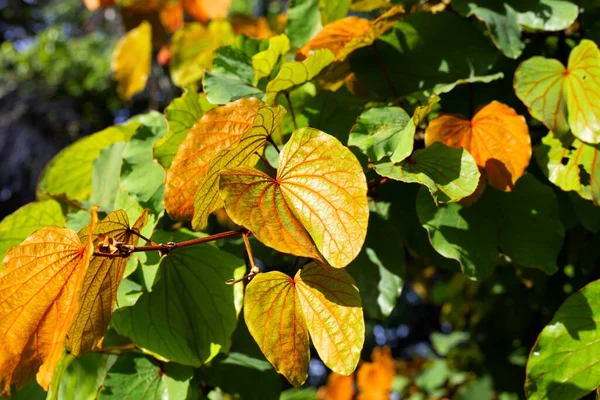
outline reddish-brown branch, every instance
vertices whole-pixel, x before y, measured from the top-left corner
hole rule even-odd
[[[395,98],[399,97],[396,91],[392,81],[389,75],[382,58],[377,47],[376,42],[372,42],[374,43],[371,45],[374,50],[375,56],[378,62],[380,68],[384,76],[388,83],[393,94]]]

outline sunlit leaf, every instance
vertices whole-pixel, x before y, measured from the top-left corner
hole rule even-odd
[[[390,157],[392,162],[401,162],[413,152],[414,136],[417,127],[433,107],[439,100],[439,96],[432,96],[426,106],[417,107],[412,118],[402,109],[398,107],[383,107],[373,108],[362,113],[358,119],[349,136],[348,145],[357,147],[374,162],[382,160],[385,156]]]
[[[119,332],[130,338],[147,352],[160,359],[197,367],[209,361],[221,351],[226,352],[230,345],[230,338],[237,324],[237,316],[241,308],[241,285],[230,286],[225,284],[227,280],[240,278],[245,270],[245,263],[240,259],[209,244],[204,244],[177,249],[170,254],[162,257],[156,278],[150,292],[145,292],[133,306],[121,308],[115,312],[113,319]],[[181,241],[195,238],[187,232],[179,231],[171,235],[170,241]]]
[[[269,21],[263,15],[257,18],[251,15],[236,13],[229,16],[229,20],[232,25],[236,35],[244,35],[250,38],[259,39],[267,39],[275,35],[269,24]]]
[[[159,12],[159,15],[161,23],[169,32],[174,32],[183,26],[184,22],[183,9],[182,4],[178,1],[170,1],[162,7]]]
[[[188,132],[207,110],[214,107],[206,99],[205,94],[198,94],[196,90],[192,87],[186,87],[181,97],[174,99],[170,105],[165,110],[165,116],[168,126],[168,133],[154,144],[154,157],[166,169],[170,166],[180,144],[185,138]]]
[[[269,77],[281,56],[285,55],[290,50],[290,42],[286,35],[282,34],[269,39],[269,48],[252,56],[252,66],[254,70],[254,85],[257,85],[261,78]]]
[[[354,374],[347,376],[342,375],[332,372],[327,377],[327,382],[325,386],[320,387],[316,398],[343,400],[350,400],[354,399],[355,392],[354,385]]]
[[[221,207],[224,203],[219,196],[219,173],[224,169],[242,166],[253,166],[257,161],[257,153],[261,152],[268,139],[279,126],[286,110],[281,106],[273,108],[267,107],[260,108],[252,123],[252,127],[243,133],[238,144],[226,151],[220,152],[217,156],[210,160],[204,180],[198,188],[193,204],[194,212],[192,226],[197,230],[201,230],[206,227],[210,213]]]
[[[211,21],[207,27],[199,23],[187,23],[183,28],[178,30],[173,36],[171,50],[172,54],[171,63],[171,76],[175,84],[179,86],[184,86],[194,84],[203,77],[205,69],[210,70],[212,63],[214,51],[219,47],[229,45],[234,42],[234,32],[228,21]]]
[[[309,244],[307,233],[323,258],[335,268],[343,268],[356,257],[365,239],[368,220],[368,205],[366,195],[366,181],[360,165],[353,154],[336,139],[318,130],[310,128],[301,128],[294,133],[280,154],[277,175],[274,179],[263,173],[247,168],[236,168],[222,171],[220,182],[220,192],[229,215],[236,223],[248,227],[261,242],[280,251],[315,258],[315,251]]]
[[[321,19],[321,21],[324,26],[332,22],[339,20],[347,16],[351,0],[320,0],[319,4],[319,8]]]
[[[356,369],[364,342],[365,331],[361,298],[357,287],[352,279],[345,270],[333,269],[326,271],[323,266],[315,262],[311,262],[300,270],[294,278],[295,288],[313,344],[322,361],[335,372],[344,375],[349,375]]]
[[[368,399],[385,398],[389,398],[392,387],[392,383],[396,373],[396,365],[395,361],[392,357],[390,347],[377,347],[372,351],[371,358],[372,362],[362,362],[357,373],[357,384],[360,394],[359,399],[363,400]]]
[[[117,290],[121,281],[127,262],[127,258],[112,258],[93,255],[83,281],[80,296],[80,308],[73,320],[68,332],[68,348],[73,355],[80,356],[94,349],[103,337],[111,318],[117,295]],[[124,211],[120,210],[109,214],[94,227],[92,238],[95,248],[105,236],[127,245],[137,245],[139,237],[131,231],[139,232],[146,223],[147,213],[142,214],[132,227],[130,227],[128,218]],[[82,241],[89,235],[89,226],[77,233]]]
[[[0,368],[1,396],[10,395],[11,385],[15,385],[17,390],[27,384],[36,376],[39,384],[47,391],[52,379],[54,370],[62,356],[67,332],[79,308],[78,295],[93,251],[92,236],[88,235],[83,245],[75,232],[67,229],[48,227],[34,233],[18,246],[9,250],[3,260],[4,270],[0,272],[0,336],[4,339],[0,343]],[[96,209],[93,209],[90,228],[93,229],[97,221]]]
[[[319,74],[323,69],[334,61],[334,54],[329,50],[324,49],[314,52],[307,60],[300,62],[290,62],[282,65],[279,72],[275,78],[269,82],[266,88],[267,100],[267,104],[273,104],[277,95],[283,91],[288,91],[311,80]]]
[[[368,12],[373,11],[380,8],[386,8],[392,5],[390,0],[353,0],[350,5],[349,9],[352,11],[364,12]]]
[[[446,203],[455,202],[473,193],[477,187],[480,174],[474,159],[464,148],[455,149],[440,143],[432,143],[429,147],[417,150],[407,159],[397,164],[386,162],[375,164],[375,169],[378,174],[393,179],[409,183],[419,183],[426,186],[437,203]]]
[[[113,53],[111,61],[111,68],[115,75],[115,78],[118,83],[117,91],[122,98],[129,99],[145,88],[147,79],[150,74],[152,49],[152,28],[149,22],[144,21],[136,28],[128,32],[118,43]]]
[[[521,177],[529,164],[531,156],[531,141],[528,128],[524,118],[516,113],[513,109],[497,101],[493,101],[478,111],[471,121],[461,116],[445,115],[431,121],[426,131],[425,141],[428,146],[435,142],[441,142],[453,148],[464,148],[472,155],[479,167],[486,170],[489,182],[498,189],[508,191],[512,190],[517,179]]]
[[[525,390],[529,400],[554,399],[575,400],[583,397],[597,387],[600,364],[598,364],[600,326],[597,322],[599,312],[597,299],[600,294],[600,281],[594,281],[567,299],[560,307],[550,322],[540,334],[529,356],[527,367],[527,374]]]
[[[294,284],[294,280],[281,272],[260,273],[247,285],[244,301],[244,318],[250,332],[266,357],[276,370],[287,378],[296,387],[301,386],[306,380],[308,376],[308,366],[310,358],[310,347],[308,330]]]
[[[53,200],[44,200],[46,201],[33,202],[25,205],[3,219],[0,223],[0,258],[4,258],[6,251],[12,246],[18,244],[34,232],[45,227],[51,226],[58,227],[64,227],[66,221],[59,203]]]
[[[165,194],[165,207],[170,217],[178,219],[191,219],[193,212],[193,198],[207,175],[210,161],[221,151],[237,144],[244,133],[251,129],[253,120],[257,113],[259,108],[263,103],[257,99],[241,99],[237,101],[218,108],[207,111],[190,129],[185,139],[181,143],[178,150],[166,175]]]
[[[600,143],[600,107],[598,103],[600,88],[600,51],[594,42],[584,39],[571,51],[567,69],[558,60],[535,56],[522,63],[516,71],[514,84],[516,93],[529,109],[532,116],[541,121],[552,131],[560,135],[570,130],[576,137],[585,142],[592,143]]]
[[[226,18],[231,4],[232,0],[181,0],[186,13],[190,14],[195,19],[205,24],[209,20]]]
[[[308,339],[309,332],[319,355],[326,365],[336,372],[347,375],[353,372],[357,365],[364,340],[364,323],[359,292],[349,275],[343,270],[324,269],[321,265],[313,262],[306,265],[292,278],[280,272],[271,272],[257,275],[247,287],[244,302],[244,315],[250,332],[267,358],[274,366],[276,370],[282,374],[295,386],[300,386],[307,379],[310,350]]]
[[[320,0],[290,0],[287,12],[287,34],[291,41],[292,47],[297,48],[301,47],[322,28],[319,10],[319,4]]]

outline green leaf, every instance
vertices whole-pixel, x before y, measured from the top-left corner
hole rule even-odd
[[[330,23],[343,18],[347,15],[350,6],[351,0],[319,0],[319,9],[321,18],[321,22],[323,26]]]
[[[433,95],[426,106],[417,107],[412,118],[402,109],[398,107],[383,107],[373,108],[362,113],[358,119],[349,136],[348,145],[357,147],[374,162],[380,161],[387,156],[395,163],[402,161],[413,152],[414,136],[417,127],[435,104],[439,101],[439,96]]]
[[[494,204],[485,193],[474,205],[469,208],[453,203],[438,207],[422,188],[417,195],[417,212],[419,220],[428,232],[431,243],[437,252],[447,258],[455,259],[460,263],[463,273],[471,279],[481,279],[490,274],[498,261],[498,215]]]
[[[203,81],[204,90],[206,94],[208,101],[213,104],[225,104],[246,97],[255,97],[264,98],[264,93],[260,90],[252,86],[255,79],[250,57],[242,51],[231,46],[219,48],[215,54],[212,71],[205,74]]]
[[[57,394],[57,398],[61,400],[94,400],[98,398],[98,393],[103,384],[107,372],[117,359],[117,355],[110,355],[104,354],[92,353],[82,357],[78,357],[72,360],[68,366],[60,382]]]
[[[593,203],[582,198],[574,193],[569,193],[569,196],[573,204],[576,214],[584,228],[591,232],[596,233],[600,232],[600,207],[596,207]]]
[[[198,94],[193,87],[186,87],[181,97],[174,99],[170,105],[165,110],[165,115],[168,126],[168,133],[154,144],[154,156],[162,166],[166,169],[170,166],[173,158],[177,152],[179,145],[185,138],[189,130],[202,116],[204,112],[214,107],[207,100],[205,94]]]
[[[594,281],[567,299],[560,307],[549,324],[541,332],[535,345],[531,351],[527,365],[527,374],[525,390],[529,400],[551,399],[572,400],[579,399],[596,388],[598,384],[600,346],[598,339],[600,328],[598,321],[600,311],[597,300],[600,295],[600,281]]]
[[[518,21],[520,25],[529,29],[551,31],[559,31],[568,28],[577,18],[579,10],[577,4],[571,1],[559,0],[529,0],[525,1],[521,0],[510,0],[509,3],[514,4],[514,8],[518,10]]]
[[[43,197],[45,193],[56,194],[64,194],[70,198],[78,200],[87,200],[92,193],[93,162],[104,148],[114,143],[128,141],[137,129],[138,123],[113,126],[81,139],[64,149],[53,158],[42,173],[37,189],[38,197]]]
[[[100,206],[101,210],[107,212],[113,211],[115,200],[119,187],[119,176],[121,169],[123,158],[123,154],[126,144],[125,142],[118,142],[108,146],[101,151],[99,155],[93,163],[94,167],[92,178],[92,194],[89,201],[92,204]]]
[[[290,0],[287,13],[288,17],[287,29],[287,33],[294,48],[300,48],[318,32],[322,28],[319,10],[319,4],[320,0]]]
[[[230,345],[230,338],[235,328],[239,311],[241,307],[238,291],[242,290],[241,285],[229,286],[224,283],[228,280],[241,277],[245,269],[245,262],[209,244],[178,249],[161,259],[159,271],[151,291],[142,295],[134,306],[119,309],[112,317],[120,333],[130,338],[142,348],[160,359],[197,367],[211,360],[220,351],[227,351]],[[177,232],[172,240],[181,241],[194,237],[184,232]]]
[[[258,53],[253,56],[251,60],[254,71],[254,85],[257,85],[262,78],[269,78],[279,59],[289,51],[290,47],[290,42],[287,36],[283,34],[276,36],[269,39],[269,46],[267,50]]]
[[[321,71],[335,60],[334,54],[329,49],[319,49],[312,54],[309,58],[301,62],[291,62],[283,64],[278,74],[273,80],[269,82],[266,88],[267,100],[267,104],[273,104],[278,93],[284,91],[288,91],[309,81],[318,75]]]
[[[462,343],[466,342],[471,338],[469,332],[456,331],[449,334],[444,334],[440,332],[433,332],[430,337],[431,342],[434,349],[440,356],[447,356],[450,351],[455,348]]]
[[[146,400],[175,399],[186,399],[190,388],[190,381],[193,376],[193,369],[170,363],[160,367],[148,358],[138,354],[126,354],[121,356],[108,372],[100,397],[109,399]]]
[[[375,169],[378,174],[393,179],[409,183],[420,183],[428,188],[436,203],[448,203],[455,202],[473,193],[478,185],[480,174],[473,157],[463,148],[457,149],[451,148],[439,142],[434,142],[429,147],[415,151],[410,158],[405,160],[398,164],[387,162],[375,164]]]
[[[66,222],[60,204],[54,200],[44,200],[46,201],[33,202],[25,205],[3,219],[0,223],[0,260],[3,259],[6,252],[11,246],[17,245],[27,238],[30,234],[42,228],[49,226],[64,227]]]

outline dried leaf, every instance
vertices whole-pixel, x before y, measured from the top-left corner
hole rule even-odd
[[[150,73],[152,49],[152,28],[149,22],[144,21],[136,28],[130,31],[120,39],[112,55],[111,64],[111,68],[115,75],[115,79],[118,83],[117,91],[122,98],[129,99],[145,88],[146,82]]]

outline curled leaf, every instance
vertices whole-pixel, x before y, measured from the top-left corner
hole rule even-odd
[[[152,49],[152,28],[149,22],[143,21],[138,27],[128,32],[124,37],[120,39],[113,53],[111,61],[111,68],[118,83],[117,91],[122,98],[129,99],[135,94],[143,90],[145,87],[147,79],[150,74]]]

